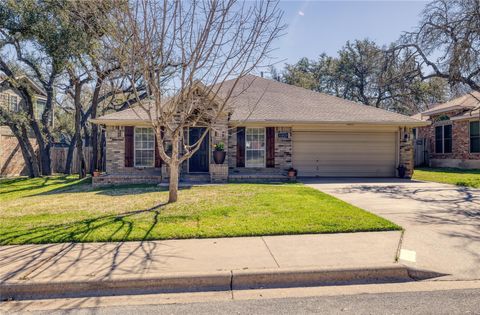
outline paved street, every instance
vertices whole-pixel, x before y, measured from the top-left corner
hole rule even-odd
[[[310,297],[274,299],[258,299],[238,301],[228,301],[197,303],[155,305],[153,300],[145,305],[110,306],[98,308],[85,308],[79,307],[73,310],[43,311],[33,312],[29,314],[46,314],[50,315],[71,314],[81,315],[86,314],[110,315],[123,314],[450,314],[480,314],[480,289],[471,289],[469,290],[453,290],[426,292],[387,293]]]
[[[400,262],[412,266],[426,269],[447,274],[449,279],[480,279],[480,190],[430,182],[422,182],[394,179],[312,179],[303,181],[308,185],[397,223],[406,229],[402,243],[400,255]]]

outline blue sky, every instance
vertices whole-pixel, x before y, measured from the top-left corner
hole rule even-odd
[[[323,52],[333,55],[349,40],[368,38],[374,40],[380,44],[387,44],[398,39],[402,32],[412,30],[418,22],[420,13],[427,2],[423,1],[323,1],[316,0],[306,1],[289,1],[281,0],[280,7],[284,12],[284,21],[289,25],[286,33],[276,44],[277,50],[271,55],[276,58],[275,62],[281,62],[276,66],[283,66],[283,62],[294,63],[301,57],[315,58]]]

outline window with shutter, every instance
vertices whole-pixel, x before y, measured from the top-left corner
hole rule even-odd
[[[239,167],[245,167],[245,127],[237,127],[237,142],[236,159],[237,161],[236,166]]]
[[[134,165],[134,138],[133,140],[134,134],[134,127],[132,126],[125,126],[124,139],[125,137],[125,153],[124,151],[125,157],[124,155],[125,163],[125,167],[133,167]]]
[[[480,121],[474,121],[470,122],[470,152],[473,153],[480,153]]]

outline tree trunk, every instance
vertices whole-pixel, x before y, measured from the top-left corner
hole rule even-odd
[[[82,124],[82,126],[84,134],[84,145],[85,147],[89,147],[91,142],[90,135],[88,131],[88,129],[86,125]]]
[[[66,161],[65,170],[65,174],[70,174],[72,173],[72,169],[73,155],[76,143],[76,139],[75,134],[72,138],[68,148]]]
[[[80,83],[76,82],[74,86],[75,91],[74,92],[75,119],[75,136],[76,152],[76,156],[78,163],[78,172],[79,178],[84,178],[86,175],[85,165],[85,161],[83,153],[83,143],[81,134],[82,130],[82,126],[81,99],[80,100],[81,94],[81,89],[82,87]]]
[[[29,142],[27,145],[26,141],[29,141],[28,137],[25,139],[22,132],[18,128],[17,126],[13,125],[10,127],[19,144],[25,164],[27,168],[29,177],[32,178],[36,177],[40,177],[40,171],[37,158],[36,158],[34,149]]]
[[[92,143],[92,158],[91,162],[90,171],[92,173],[100,168],[99,165],[98,139],[99,137],[98,131],[98,127],[96,124],[92,124],[92,131],[91,135]],[[99,96],[103,80],[103,76],[99,76],[97,80],[92,98],[92,105],[91,118],[96,119],[99,100]]]
[[[180,165],[178,157],[179,155],[179,145],[180,145],[179,141],[180,137],[177,133],[172,136],[172,150],[171,159],[169,165],[170,170],[169,175],[170,176],[169,181],[169,198],[168,202],[171,203],[176,202],[178,198],[179,174],[179,165]]]
[[[169,198],[168,203],[172,203],[176,202],[178,198],[179,178],[179,164],[177,163],[172,163],[169,167],[170,171],[169,172],[170,179],[169,177]]]
[[[81,138],[82,137],[78,137],[76,142],[77,158],[79,170],[78,169],[78,174],[80,179],[86,177],[86,165],[83,150],[83,142]]]
[[[50,150],[50,146],[45,140],[38,123],[34,120],[32,122],[31,120],[31,125],[34,132],[37,143],[39,150],[39,156],[41,169],[41,173],[44,175],[51,175],[51,167]]]
[[[40,177],[42,173],[41,172],[41,167],[38,160],[37,155],[33,147],[30,142],[28,135],[28,131],[24,125],[22,125],[21,128],[21,132],[23,141],[25,145],[25,147],[28,152],[29,156],[29,160],[32,164],[32,175],[35,177]]]
[[[106,143],[106,139],[105,130],[102,129],[101,131],[100,150],[100,157],[99,155],[100,165],[101,171],[106,171],[106,155],[105,151]]]
[[[28,177],[32,178],[39,177],[39,175],[38,164],[32,160],[30,155],[29,154],[25,144],[22,139],[17,138],[24,160],[28,173]],[[36,165],[36,170],[35,168]]]
[[[96,124],[92,124],[92,133],[91,137],[92,141],[91,143],[92,147],[92,155],[91,162],[90,171],[93,175],[93,172],[100,169],[99,164],[99,152],[98,148],[99,144],[98,139],[99,135],[98,131],[98,127]]]
[[[38,163],[40,170],[41,174],[46,175],[51,175],[51,162],[50,149],[53,142],[53,138],[50,132],[48,123],[43,126],[43,133],[39,122],[35,119],[34,108],[34,99],[28,89],[24,87],[19,87],[19,91],[23,100],[25,101],[27,108],[28,115],[30,127],[32,128],[37,144],[39,153],[36,159],[40,163]],[[53,95],[53,90],[47,91],[47,106],[51,103]],[[29,144],[31,142],[27,141],[25,142]]]

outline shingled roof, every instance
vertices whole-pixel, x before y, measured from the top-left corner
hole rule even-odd
[[[444,103],[434,105],[433,107],[427,110],[417,114],[411,117],[417,119],[428,120],[429,116],[436,115],[452,111],[459,110],[463,110],[468,112],[475,109],[478,111],[480,104],[480,93],[475,91],[456,98]],[[467,118],[472,116],[472,113],[461,113],[456,116],[452,116],[451,119],[456,118]]]
[[[252,75],[248,75],[239,81],[228,104],[232,111],[231,121],[235,123],[250,123],[299,124],[346,123],[415,126],[425,125],[425,122],[410,117],[354,102],[340,98]],[[146,112],[142,108],[134,107],[133,108],[103,116],[93,122],[104,124],[118,124],[122,121],[127,122],[139,122],[148,118]],[[236,80],[225,81],[217,94],[224,98]]]

